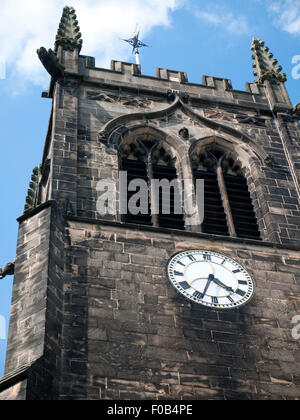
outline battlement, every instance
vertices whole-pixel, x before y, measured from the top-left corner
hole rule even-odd
[[[110,69],[96,68],[95,58],[83,55],[79,55],[82,47],[82,40],[74,8],[65,7],[56,39],[54,51],[41,48],[37,51],[39,58],[51,77],[51,83],[48,93],[43,93],[43,97],[52,97],[55,81],[64,80],[69,77],[80,79],[84,82],[116,90],[126,89],[132,93],[138,92],[139,95],[151,93],[157,96],[165,96],[168,91],[172,90],[186,94],[193,100],[197,99],[218,105],[227,104],[231,106],[241,106],[258,111],[277,112],[293,112],[293,108],[284,84],[287,76],[282,72],[282,67],[278,66],[268,48],[262,40],[254,39],[252,45],[255,73],[258,77],[254,83],[246,83],[244,91],[234,90],[230,79],[217,77],[203,76],[202,83],[189,83],[187,72],[161,68],[157,68],[154,76],[143,75],[141,65],[113,60]]]
[[[266,84],[248,83],[245,84],[245,91],[237,90],[233,89],[232,83],[230,79],[203,75],[201,84],[190,82],[187,73],[182,71],[160,68],[156,68],[156,76],[151,76],[142,74],[141,66],[136,64],[120,61],[112,60],[110,69],[100,68],[96,67],[94,58],[79,55],[79,72],[86,82],[101,84],[117,85],[120,88],[137,89],[141,92],[149,89],[154,94],[163,93],[170,89],[184,92],[188,94],[191,98],[217,102],[223,102],[234,105],[246,106],[270,110],[269,99],[266,89]],[[284,84],[271,84],[271,99],[274,105],[272,109],[283,112],[291,109],[291,104],[287,93]]]
[[[173,70],[160,68],[156,68],[156,76],[158,79],[167,80],[173,82],[184,83],[188,83],[188,77],[186,72],[184,72]]]

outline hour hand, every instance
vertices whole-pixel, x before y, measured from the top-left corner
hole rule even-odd
[[[214,279],[214,275],[209,275],[209,278],[208,278],[206,286],[202,294],[204,296],[205,296],[208,289],[211,283]]]
[[[213,282],[221,287],[227,291],[231,292],[235,292],[234,291],[231,287],[227,286],[218,279],[214,277],[213,280]]]

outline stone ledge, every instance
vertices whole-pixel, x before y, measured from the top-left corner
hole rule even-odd
[[[196,232],[192,232],[180,230],[162,228],[144,225],[138,225],[105,220],[101,219],[92,219],[83,217],[73,216],[66,216],[66,219],[70,221],[82,223],[117,227],[123,229],[129,229],[137,231],[146,231],[150,232],[168,234],[168,235],[185,236],[192,238],[207,239],[213,242],[220,241],[246,245],[260,246],[266,248],[283,249],[287,250],[300,251],[300,245],[294,245],[290,244],[286,245],[269,242],[258,241],[254,240],[229,237],[215,235]]]
[[[28,376],[28,372],[31,367],[31,365],[24,365],[18,369],[9,373],[1,378],[0,379],[0,392],[2,392],[6,390],[27,378]]]
[[[51,206],[52,206],[52,204],[56,203],[54,200],[50,200],[38,206],[34,209],[27,212],[18,218],[17,221],[20,223],[28,219],[37,214],[41,211]]]
[[[245,103],[240,103],[235,99],[225,98],[214,96],[205,95],[202,93],[196,94],[192,92],[187,92],[193,105],[216,105],[228,108],[234,108],[246,110],[255,110],[259,109],[262,112],[271,115],[270,107],[265,103],[245,101]],[[95,87],[118,91],[121,89],[125,92],[131,93],[149,95],[161,98],[161,97],[165,98],[170,87],[167,83],[165,85],[165,90],[160,89],[148,89],[144,86],[139,87],[131,85],[128,83],[116,83],[113,81],[109,81],[101,80],[84,76],[82,82],[83,83],[89,85],[94,85]],[[186,92],[186,88],[193,87],[203,87],[208,90],[216,89],[210,86],[199,85],[192,83],[180,83],[183,88],[182,92]],[[159,80],[163,83],[168,81],[150,76],[137,76],[145,78]],[[248,91],[243,93],[249,95]],[[231,92],[235,93],[236,91],[232,90]]]
[[[300,251],[300,245],[286,244],[282,244],[271,242],[267,242],[223,236],[208,234],[197,232],[192,232],[180,230],[163,228],[144,225],[139,225],[99,219],[88,218],[65,214],[66,220],[82,223],[92,224],[117,227],[121,229],[131,229],[137,231],[142,231],[167,234],[169,235],[186,236],[192,238],[207,239],[213,242],[218,241],[222,241],[239,244],[258,246],[266,248],[282,249],[296,251]],[[18,218],[17,221],[20,223],[30,218],[47,208],[57,204],[56,200],[50,200],[40,205],[33,210]]]

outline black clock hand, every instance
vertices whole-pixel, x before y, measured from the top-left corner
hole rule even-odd
[[[213,279],[214,283],[215,283],[226,290],[227,291],[234,292],[234,290],[230,287],[227,286],[218,279],[214,277]]]
[[[208,289],[210,285],[214,278],[214,275],[209,275],[209,277],[205,288],[202,294],[204,296],[205,296]]]

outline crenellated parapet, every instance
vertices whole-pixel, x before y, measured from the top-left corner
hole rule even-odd
[[[48,93],[44,93],[43,97],[52,97],[54,88],[56,82],[68,84],[68,79],[75,79],[80,83],[87,83],[104,90],[108,87],[116,91],[127,90],[132,93],[136,92],[140,95],[146,95],[165,96],[171,91],[179,92],[183,95],[187,94],[192,102],[214,103],[218,102],[221,106],[232,105],[243,108],[248,107],[256,110],[288,113],[298,116],[298,110],[294,110],[285,87],[286,75],[266,46],[264,41],[254,38],[252,47],[256,79],[254,83],[246,83],[246,90],[235,90],[230,79],[208,76],[202,76],[202,83],[194,83],[189,81],[188,75],[185,71],[157,68],[154,76],[142,74],[141,66],[134,63],[112,60],[110,69],[96,67],[94,57],[79,55],[82,47],[82,38],[75,10],[71,7],[64,7],[56,38],[54,51],[43,48],[38,50],[39,58],[51,77],[51,83]]]
[[[292,107],[284,84],[272,84],[268,85],[269,81],[264,84],[250,83],[245,83],[245,90],[240,90],[234,89],[231,79],[203,75],[201,83],[194,83],[189,81],[188,74],[183,71],[157,68],[154,76],[145,75],[141,72],[141,68],[136,64],[112,60],[110,69],[96,67],[93,57],[83,56],[79,55],[79,75],[84,83],[88,83],[92,85],[96,88],[114,90],[117,92],[121,89],[128,92],[160,97],[168,95],[168,91],[173,91],[188,95],[191,102],[197,104],[198,102],[207,103],[218,103],[225,106],[233,105],[242,108],[248,107],[256,110],[259,109],[263,112],[270,111],[270,97],[272,101],[272,110],[280,111],[284,112],[291,111]],[[270,93],[266,91],[269,89]]]

